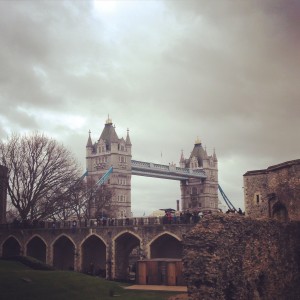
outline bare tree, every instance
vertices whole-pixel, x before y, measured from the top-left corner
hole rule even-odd
[[[113,194],[111,190],[105,185],[97,186],[94,181],[88,180],[79,182],[70,189],[69,202],[69,207],[73,213],[79,221],[83,218],[85,219],[96,218],[104,212],[107,214],[110,212],[108,212]]]
[[[74,184],[79,177],[79,169],[76,161],[68,150],[54,140],[49,138],[37,132],[27,136],[21,136],[17,134],[12,134],[7,141],[0,143],[0,162],[8,168],[9,179],[8,192],[9,197],[12,204],[17,210],[22,220],[44,219],[56,214],[58,209],[61,209],[61,200],[65,198],[69,190]]]

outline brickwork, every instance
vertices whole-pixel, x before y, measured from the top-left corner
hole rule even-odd
[[[188,289],[191,299],[231,299],[276,299],[299,299],[300,291],[299,265],[300,255],[300,222],[281,223],[275,220],[257,220],[237,215],[216,214],[204,217],[200,223],[187,234],[184,240],[184,272],[188,285]]]
[[[255,218],[268,217],[279,219],[284,221],[295,220],[300,220],[300,159],[272,166],[264,170],[250,171],[244,174],[244,190],[245,210],[247,215]]]

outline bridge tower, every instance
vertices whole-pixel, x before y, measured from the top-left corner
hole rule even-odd
[[[118,138],[112,121],[109,117],[106,121],[105,126],[97,142],[93,143],[89,131],[89,135],[86,147],[86,168],[88,172],[87,181],[97,182],[112,166],[113,168],[113,172],[106,183],[106,187],[112,191],[112,198],[110,203],[104,207],[104,211],[111,217],[116,218],[131,217],[131,156],[132,146],[129,135],[129,131],[128,129],[126,139],[122,138]],[[95,217],[95,210],[91,207],[90,215]]]
[[[181,180],[181,202],[182,210],[188,210],[192,211],[196,209],[202,211],[218,211],[218,162],[216,154],[214,149],[213,155],[208,155],[206,151],[202,146],[202,144],[199,138],[195,141],[194,147],[188,159],[184,158],[183,152],[181,153],[180,164],[180,168],[188,168],[194,170],[198,169],[202,169],[206,174],[206,178],[199,179],[193,178],[185,180]]]

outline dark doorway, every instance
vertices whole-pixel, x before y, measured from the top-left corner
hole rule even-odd
[[[53,247],[53,265],[56,269],[65,270],[74,270],[74,261],[75,249],[74,245],[71,241],[70,239],[65,236],[61,236],[54,244]]]
[[[116,279],[121,280],[129,280],[131,273],[135,272],[135,267],[136,269],[134,258],[136,255],[136,262],[139,258],[140,254],[140,241],[137,237],[130,233],[124,233],[115,240],[115,275]]]
[[[13,257],[15,256],[19,256],[21,253],[21,247],[19,243],[14,237],[10,237],[4,242],[2,252],[2,256],[5,258]]]
[[[82,271],[87,274],[100,276],[105,278],[106,276],[106,246],[102,240],[98,237],[94,235],[93,235],[86,239],[82,245]]]
[[[272,210],[273,213],[272,214],[273,218],[279,221],[283,222],[287,222],[288,220],[288,213],[286,208],[282,203],[278,202],[279,203],[275,203]]]
[[[176,258],[181,259],[182,257],[182,242],[180,241],[174,237],[168,234],[164,234],[160,236],[150,245],[151,257],[151,259],[156,258]]]
[[[45,263],[46,263],[46,245],[42,239],[36,236],[35,237],[31,239],[27,245],[27,256],[30,256],[35,258]]]

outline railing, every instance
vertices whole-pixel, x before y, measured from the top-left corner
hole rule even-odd
[[[150,168],[150,163],[146,162],[131,160],[131,162],[132,166],[143,167]]]
[[[197,216],[187,216],[183,215],[170,218],[166,217],[149,217],[127,218],[119,219],[109,218],[101,220],[93,219],[81,221],[55,221],[57,222],[49,221],[25,222],[24,223],[18,222],[9,223],[5,224],[0,224],[0,230],[3,229],[49,229],[53,230],[60,229],[92,228],[114,227],[143,226],[169,225],[190,224],[196,224],[201,219]]]

